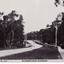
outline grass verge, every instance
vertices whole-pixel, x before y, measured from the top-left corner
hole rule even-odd
[[[16,60],[21,59],[60,59],[60,53],[58,52],[58,48],[52,47],[42,47],[38,49],[37,49],[27,52],[16,54],[8,56],[2,57],[0,57],[0,59],[18,59]]]

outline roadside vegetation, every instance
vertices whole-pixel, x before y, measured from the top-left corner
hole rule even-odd
[[[59,53],[57,48],[53,47],[49,47],[51,46],[47,47],[41,47],[41,48],[30,51],[22,53],[12,55],[3,57],[0,57],[0,59],[9,59],[7,60],[12,59],[61,59],[60,53]],[[52,50],[53,50],[53,51],[52,52]]]
[[[64,40],[64,12],[62,12],[58,14],[56,18],[52,23],[51,25],[47,24],[46,27],[46,28],[38,30],[40,31],[35,31],[28,33],[27,34],[27,39],[30,40],[40,40],[42,43],[55,44],[55,40],[56,36],[57,35],[57,45],[59,45],[63,44]],[[56,33],[56,26],[58,30],[57,29],[57,34]]]
[[[3,48],[1,47],[6,48],[19,47],[23,47],[24,33],[23,35],[24,31],[23,18],[24,17],[20,14],[17,14],[15,10],[12,11],[12,12],[6,15],[5,16],[4,12],[0,12],[0,48]]]

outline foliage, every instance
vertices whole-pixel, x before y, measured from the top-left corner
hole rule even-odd
[[[56,7],[59,5],[63,6],[64,8],[64,0],[55,0],[55,3],[53,3],[57,6]]]
[[[42,40],[43,43],[46,43],[55,44],[55,34],[56,28],[55,27],[59,28],[58,29],[57,36],[58,45],[61,45],[59,44],[64,43],[64,13],[63,12],[60,14],[58,14],[56,20],[54,20],[50,26],[48,23],[45,29],[40,29],[40,31],[36,31],[28,33],[27,35],[27,39],[29,39],[33,40],[31,39],[35,40],[34,36],[35,38],[35,35],[37,35],[36,39],[38,40]],[[59,19],[60,16],[61,19]],[[32,36],[33,36],[33,37],[32,38]],[[39,38],[38,39],[38,37],[39,37]]]
[[[1,17],[0,24],[0,32],[2,32],[2,34],[0,33],[2,36],[0,36],[0,40],[3,40],[1,38],[5,39],[2,41],[5,41],[4,45],[8,47],[10,47],[14,44],[19,41],[21,46],[21,44],[23,44],[24,37],[23,32],[24,34],[24,30],[23,26],[24,28],[23,21],[23,16],[18,14],[14,11],[12,11],[12,12],[6,15],[5,15],[2,13],[0,13],[0,18],[3,14],[3,20]],[[1,43],[1,42],[0,41],[0,43]]]

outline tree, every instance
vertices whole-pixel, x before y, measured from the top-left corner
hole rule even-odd
[[[55,0],[55,4],[57,8],[58,5],[60,5],[64,7],[64,0]]]
[[[3,17],[3,20],[1,17],[0,19],[0,27],[2,31],[3,34],[4,32],[4,36],[3,36],[6,41],[5,45],[6,43],[6,47],[7,46],[11,48],[11,47],[14,43],[15,39],[18,39],[15,41],[19,40],[20,41],[20,45],[23,45],[24,35],[23,36],[24,31],[23,18],[23,16],[18,14],[14,11],[12,11],[12,12],[6,15],[4,15],[0,11],[0,17],[3,15]],[[17,36],[17,37],[16,38],[16,36]]]
[[[2,12],[0,12],[0,47],[4,47],[5,43],[5,30],[3,26],[3,17],[4,13]]]
[[[64,13],[62,11],[62,20],[61,18],[62,22],[62,23],[60,27],[59,28],[59,32],[58,30],[59,35],[59,39],[60,45],[61,43],[64,48]]]
[[[61,25],[62,21],[62,19],[61,21],[62,18],[60,17],[63,17],[59,14],[58,15],[55,21],[52,22],[54,23],[52,23],[56,30],[55,31],[55,47],[57,47],[57,37],[58,27]],[[61,18],[60,19],[58,18]]]
[[[13,37],[19,40],[21,45],[23,45],[23,43],[22,43],[24,39],[24,34],[23,36],[24,31],[23,27],[24,27],[23,23],[23,19],[22,15],[20,15],[18,21],[17,19],[14,23],[15,29],[14,30],[15,36]]]
[[[13,10],[12,12],[8,14],[9,19],[8,17],[9,20],[8,22],[9,24],[8,25],[10,26],[8,26],[10,30],[9,35],[11,41],[10,42],[11,45],[14,43],[15,37],[18,38],[16,41],[18,40],[21,41],[22,44],[24,39],[23,35],[24,31],[23,33],[24,28],[23,30],[24,25],[21,23],[23,23],[23,19],[22,15],[16,14],[15,10],[14,12]],[[18,19],[15,18],[18,17]],[[17,36],[18,37],[16,37],[16,36]]]

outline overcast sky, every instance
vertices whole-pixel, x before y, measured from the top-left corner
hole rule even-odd
[[[23,15],[23,17],[25,24],[24,23],[25,27],[24,30],[25,28],[25,33],[33,31],[37,31],[41,29],[46,27],[47,24],[51,24],[52,22],[53,21],[54,21],[58,13],[62,12],[63,10],[64,12],[64,8],[60,6],[56,7],[54,4],[54,0],[0,0],[0,12],[4,12],[6,14],[10,13],[12,10],[16,10],[16,12]]]

